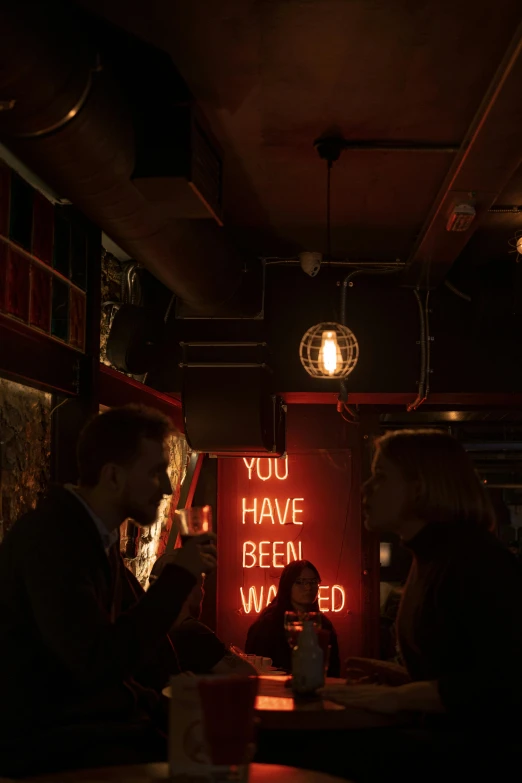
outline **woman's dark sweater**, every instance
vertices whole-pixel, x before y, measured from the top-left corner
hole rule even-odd
[[[461,719],[484,728],[513,725],[522,716],[522,571],[518,560],[494,536],[472,525],[451,526],[429,524],[408,545],[414,559],[398,615],[398,636],[404,662],[412,679],[419,681],[437,681],[440,695],[448,716],[454,723],[461,724]]]
[[[271,658],[274,666],[288,672],[291,672],[291,650],[286,638],[284,626],[284,620],[280,613],[273,611],[265,611],[249,629],[245,649],[246,653]],[[322,614],[322,628],[331,632],[330,642],[331,646],[328,674],[331,677],[340,677],[340,662],[337,636],[333,626],[326,616]]]

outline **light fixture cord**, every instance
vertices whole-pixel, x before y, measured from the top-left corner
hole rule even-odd
[[[331,177],[332,161],[328,160],[327,163],[327,177],[326,200],[326,233],[327,231],[326,254],[327,260],[331,260]]]

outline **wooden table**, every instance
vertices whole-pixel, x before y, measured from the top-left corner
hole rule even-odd
[[[25,778],[23,783],[146,783],[152,781],[165,781],[170,780],[169,775],[168,764],[164,763],[157,764],[139,765],[75,771],[34,778]],[[347,783],[339,778],[333,777],[322,773],[278,765],[252,764],[250,768],[249,783],[306,783]]]
[[[347,708],[327,700],[317,699],[304,700],[294,699],[291,689],[284,686],[288,678],[269,676],[259,676],[259,693],[256,703],[256,716],[259,721],[259,728],[267,730],[296,730],[311,731],[337,729],[358,729],[396,726],[398,722],[397,716],[387,716],[352,707]],[[346,683],[343,679],[327,678],[327,684]]]
[[[341,706],[333,702],[321,699],[295,699],[291,690],[286,684],[289,678],[284,676],[262,675],[259,678],[259,692],[256,702],[256,712],[259,728],[272,731],[288,730],[309,731],[340,729],[359,729],[395,726],[407,720],[403,717],[383,715],[357,708]],[[345,679],[327,678],[326,684],[345,684]],[[170,688],[168,685],[163,691],[165,696],[170,697]]]

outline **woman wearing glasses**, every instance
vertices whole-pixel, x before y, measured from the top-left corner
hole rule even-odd
[[[313,564],[306,560],[290,562],[282,571],[277,595],[271,604],[263,611],[258,619],[249,629],[246,644],[246,653],[271,658],[274,666],[287,672],[291,670],[291,650],[285,634],[285,613],[289,611],[298,613],[309,612],[319,612],[318,599],[319,585],[321,581],[319,573]],[[321,614],[322,629],[330,632],[330,652],[328,677],[340,677],[340,663],[337,637],[332,624],[325,615]]]

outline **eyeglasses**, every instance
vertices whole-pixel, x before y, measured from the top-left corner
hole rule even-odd
[[[294,584],[300,586],[312,586],[317,587],[319,584],[319,580],[316,578],[299,578],[295,580]]]

